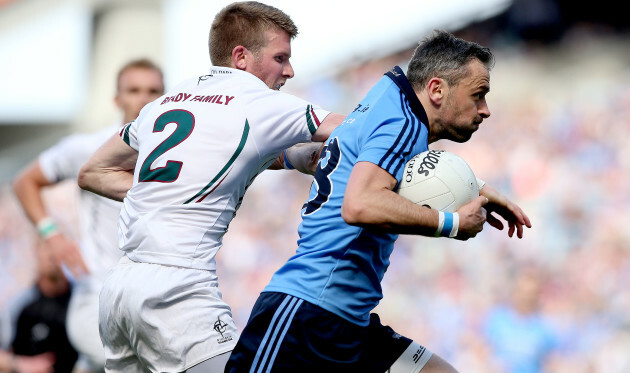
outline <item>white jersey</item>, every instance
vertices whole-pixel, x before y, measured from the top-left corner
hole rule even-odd
[[[321,109],[291,95],[269,89],[263,82],[252,74],[231,68],[213,67],[210,74],[185,81],[157,100],[144,107],[137,120],[127,125],[121,132],[122,139],[139,153],[134,174],[134,182],[124,201],[119,223],[119,246],[132,261],[210,270],[215,270],[215,255],[248,187],[259,173],[266,169],[283,150],[297,143],[310,141],[320,122],[329,112]]]
[[[117,224],[122,203],[108,199],[84,190],[80,190],[79,218],[80,230],[80,246],[83,258],[92,278],[101,282],[108,270],[112,268],[119,260],[122,254],[118,248],[117,235]],[[42,153],[38,159],[41,170],[48,181],[54,183],[68,179],[76,180],[81,167],[90,156],[104,143],[122,127],[119,125],[114,125],[93,133],[71,135],[63,139],[57,144]]]

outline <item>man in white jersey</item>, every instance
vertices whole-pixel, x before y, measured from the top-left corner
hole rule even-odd
[[[238,337],[229,306],[222,300],[216,273],[215,256],[222,244],[222,239],[241,202],[246,190],[258,174],[272,165],[282,151],[299,143],[324,141],[344,117],[324,110],[298,98],[278,91],[294,74],[289,59],[291,55],[290,41],[297,33],[297,28],[288,16],[278,9],[256,2],[239,2],[227,6],[216,17],[211,28],[209,46],[213,65],[208,74],[186,80],[142,110],[137,120],[124,127],[119,136],[112,137],[82,168],[79,178],[80,187],[124,202],[119,223],[119,244],[125,255],[106,279],[100,298],[100,330],[106,353],[106,370],[112,372],[221,372]],[[312,152],[286,152],[290,164],[307,164]]]
[[[76,179],[83,162],[126,123],[136,118],[144,105],[160,96],[164,90],[162,71],[149,60],[141,59],[129,62],[118,72],[115,104],[123,113],[122,121],[94,133],[74,134],[63,139],[57,144],[44,152],[18,176],[13,185],[15,193],[30,220],[37,226],[40,235],[59,263],[64,265],[74,276],[73,295],[68,309],[67,326],[68,335],[75,349],[81,353],[73,372],[103,372],[105,358],[98,331],[98,297],[106,272],[116,264],[121,256],[117,240],[117,223],[122,204],[82,190],[80,194],[79,218],[80,224],[80,242],[75,242],[58,229],[54,221],[46,210],[42,194],[47,187],[68,179]]]

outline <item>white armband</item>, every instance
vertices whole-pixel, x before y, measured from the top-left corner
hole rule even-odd
[[[319,156],[319,151],[322,145],[322,142],[311,142],[309,143],[299,143],[287,149],[283,152],[284,164],[284,169],[295,169],[303,173],[313,175],[314,171],[311,166]]]

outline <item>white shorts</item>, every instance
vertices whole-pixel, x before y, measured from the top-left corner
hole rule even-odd
[[[73,286],[72,295],[68,308],[66,320],[66,327],[69,340],[79,354],[79,358],[75,366],[82,371],[88,371],[97,372],[102,371],[105,363],[105,359],[103,347],[99,334],[99,324],[98,320],[99,308],[99,294],[102,284],[95,279],[88,277],[76,282]]]
[[[101,337],[105,348],[106,372],[181,372],[212,357],[232,350],[238,338],[238,333],[228,305],[223,301],[215,272],[154,264],[132,262],[125,255],[108,275],[101,291],[99,321]]]

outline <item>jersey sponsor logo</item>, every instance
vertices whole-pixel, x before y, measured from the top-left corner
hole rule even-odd
[[[166,97],[163,100],[160,105],[166,104],[172,102],[200,102],[217,104],[224,105],[228,105],[236,96],[218,95],[195,95],[194,97],[189,93],[182,92],[175,95]]]
[[[228,70],[219,70],[213,69],[210,71],[211,75],[211,76],[217,74],[215,75],[224,74],[232,74],[232,72]]]
[[[358,104],[353,111],[354,112],[360,112],[362,113],[367,111],[368,109],[369,111],[370,106],[371,105],[367,104],[365,106],[361,104]]]

